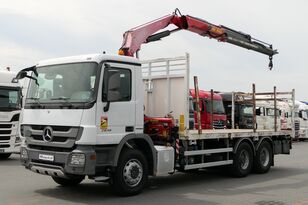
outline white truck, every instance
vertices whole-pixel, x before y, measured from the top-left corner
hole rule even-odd
[[[0,159],[5,159],[9,158],[12,153],[18,153],[20,150],[21,140],[18,129],[19,125],[19,121],[22,105],[22,89],[19,83],[13,83],[12,80],[17,74],[9,71],[0,71]]]
[[[308,139],[308,105],[304,103],[299,101],[295,101],[295,102],[298,107],[298,113],[299,125],[300,129],[299,131],[299,135],[298,139],[300,140],[304,140]]]
[[[182,171],[219,166],[227,166],[235,176],[244,177],[253,171],[260,173],[268,172],[270,167],[274,165],[274,154],[289,154],[291,147],[291,130],[285,130],[201,130],[189,130],[189,55],[170,59],[159,59],[141,62],[137,59],[129,57],[100,54],[93,54],[48,60],[40,62],[29,70],[35,71],[32,77],[38,79],[30,82],[23,115],[21,122],[21,134],[27,139],[21,149],[21,162],[28,169],[34,172],[51,176],[56,183],[63,185],[78,185],[86,176],[97,181],[108,181],[119,194],[130,195],[139,193],[145,186],[149,175],[155,176]],[[17,74],[20,78],[26,76],[25,70]],[[173,116],[162,117],[171,111]]]
[[[291,147],[291,131],[274,130],[189,130],[189,56],[172,59],[160,59],[142,62],[132,57],[140,48],[141,44],[156,41],[168,36],[175,31],[185,30],[267,55],[270,61],[269,68],[273,68],[272,57],[279,52],[270,45],[254,38],[249,35],[224,26],[217,26],[199,18],[183,15],[176,9],[174,13],[160,18],[129,30],[124,34],[122,47],[119,51],[120,56],[98,54],[78,56],[41,61],[35,66],[24,69],[17,74],[17,80],[26,77],[34,79],[30,82],[21,125],[21,135],[26,138],[25,143],[21,150],[21,160],[24,166],[34,172],[51,176],[55,182],[64,185],[77,185],[86,177],[99,181],[108,181],[118,194],[131,195],[139,193],[145,186],[149,175],[155,176],[180,171],[227,165],[235,176],[242,177],[246,176],[253,170],[259,173],[266,173],[274,163],[274,154],[289,154]],[[171,24],[175,25],[176,29],[157,32]],[[198,105],[198,124],[201,129],[200,110]],[[27,71],[33,71],[32,75],[28,75]]]

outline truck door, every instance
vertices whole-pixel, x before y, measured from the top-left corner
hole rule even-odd
[[[96,117],[97,129],[98,139],[97,137],[98,144],[116,144],[126,135],[135,131],[135,108],[135,83],[133,79],[135,74],[134,67],[133,65],[118,63],[105,63],[102,68],[99,93],[102,96],[97,98],[97,113]]]

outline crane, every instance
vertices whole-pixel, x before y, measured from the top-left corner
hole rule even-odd
[[[182,30],[187,30],[198,34],[202,36],[211,38],[216,39],[220,42],[225,42],[241,47],[261,53],[269,56],[269,69],[271,70],[273,66],[272,59],[273,55],[278,54],[278,51],[273,49],[272,45],[251,37],[251,35],[232,29],[222,25],[216,25],[208,22],[202,19],[198,18],[188,15],[182,15],[178,9],[176,9],[175,12],[131,29],[127,31],[123,34],[123,42],[121,47],[119,50],[119,55],[132,56],[136,55],[138,58],[138,52],[142,44],[160,40],[165,37],[166,37],[175,32]],[[166,30],[159,32],[160,30],[165,28],[170,25],[175,25],[176,28],[172,30]]]

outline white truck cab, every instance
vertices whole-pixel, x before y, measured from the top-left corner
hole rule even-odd
[[[0,71],[0,159],[4,159],[9,158],[12,153],[18,153],[20,150],[21,140],[19,136],[19,130],[18,132],[20,114],[22,105],[22,91],[21,87],[19,83],[13,83],[12,80],[17,74],[9,71]]]
[[[299,127],[300,127],[299,134],[299,138],[300,140],[304,140],[308,139],[308,105],[302,102],[296,100],[295,103],[298,107],[298,111]]]

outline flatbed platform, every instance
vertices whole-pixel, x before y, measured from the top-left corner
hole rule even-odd
[[[217,129],[213,130],[202,130],[202,134],[198,134],[198,130],[188,130],[187,129],[186,134],[182,134],[179,139],[191,140],[212,139],[230,139],[234,138],[253,137],[276,136],[291,136],[292,131],[290,130],[281,130],[274,132],[276,131],[270,130],[256,130],[256,132],[250,129]]]

